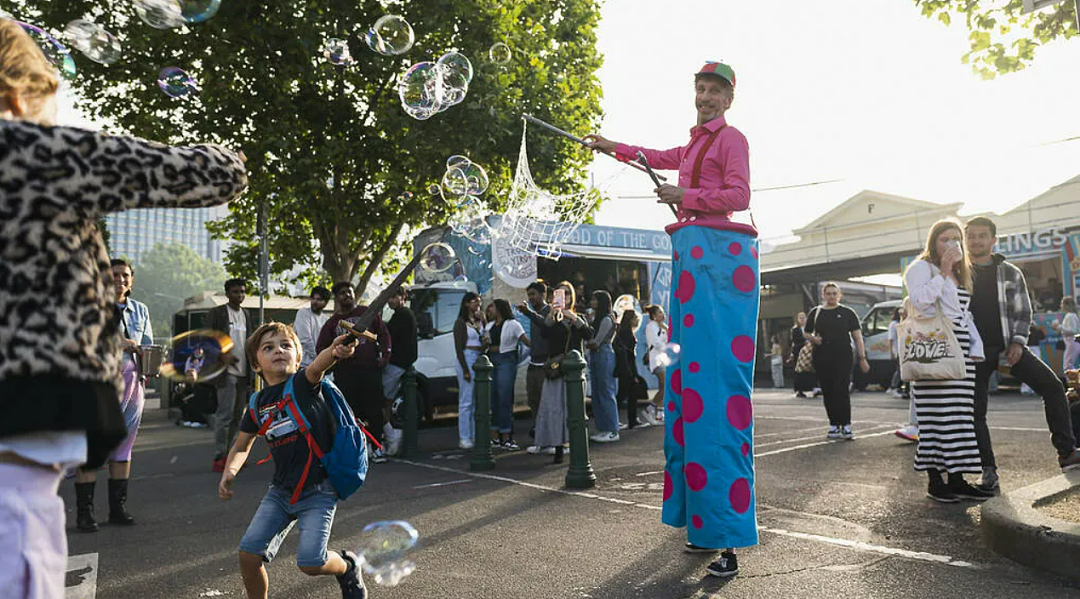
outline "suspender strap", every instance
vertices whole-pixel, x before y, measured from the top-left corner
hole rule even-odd
[[[708,151],[712,146],[719,134],[727,125],[725,124],[715,131],[709,134],[704,143],[699,149],[693,167],[690,187],[695,188],[699,187],[701,171],[704,159]]]

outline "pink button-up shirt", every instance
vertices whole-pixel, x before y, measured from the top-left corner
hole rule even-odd
[[[678,185],[685,190],[682,203],[677,212],[679,223],[709,226],[717,221],[729,221],[733,212],[748,209],[750,200],[748,143],[744,135],[734,127],[726,126],[726,119],[722,116],[690,130],[690,141],[687,145],[662,151],[620,144],[616,148],[616,153],[621,160],[636,160],[636,154],[640,149],[653,169],[679,170]],[[695,162],[701,147],[710,134],[723,127],[706,153],[700,172],[698,187],[691,187],[692,174]]]

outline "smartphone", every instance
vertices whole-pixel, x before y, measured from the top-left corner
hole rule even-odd
[[[565,308],[565,289],[558,288],[553,291],[553,305],[554,309],[559,310]]]

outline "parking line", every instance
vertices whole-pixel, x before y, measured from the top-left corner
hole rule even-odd
[[[763,453],[754,453],[754,459],[808,448],[837,443],[848,443],[852,440],[836,439],[827,439],[827,440],[806,444],[783,448]],[[869,434],[860,434],[856,436],[855,440],[894,434],[894,430],[887,430],[881,432]]]
[[[65,580],[65,599],[96,599],[96,586],[98,570],[98,553],[87,553],[89,554],[72,555],[67,557]]]

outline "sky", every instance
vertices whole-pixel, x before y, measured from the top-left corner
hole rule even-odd
[[[752,189],[840,179],[840,183],[778,191],[752,192],[751,208],[763,240],[786,241],[791,233],[865,188],[937,203],[965,202],[963,213],[1007,210],[1080,173],[1080,141],[1040,145],[1080,134],[1080,39],[1060,40],[1039,49],[1033,67],[986,82],[960,59],[969,47],[963,18],[949,26],[924,18],[912,0],[669,0],[662,5],[644,0],[609,0],[603,5],[598,44],[605,58],[599,76],[603,89],[603,123],[599,132],[610,139],[661,149],[686,144],[694,118],[692,76],[706,60],[721,60],[733,66],[737,79],[736,98],[726,118],[749,138]],[[649,200],[628,197],[650,195],[653,186],[648,177],[602,155],[593,160],[593,181],[613,198],[596,215],[597,224],[656,229],[672,221],[669,210]]]

